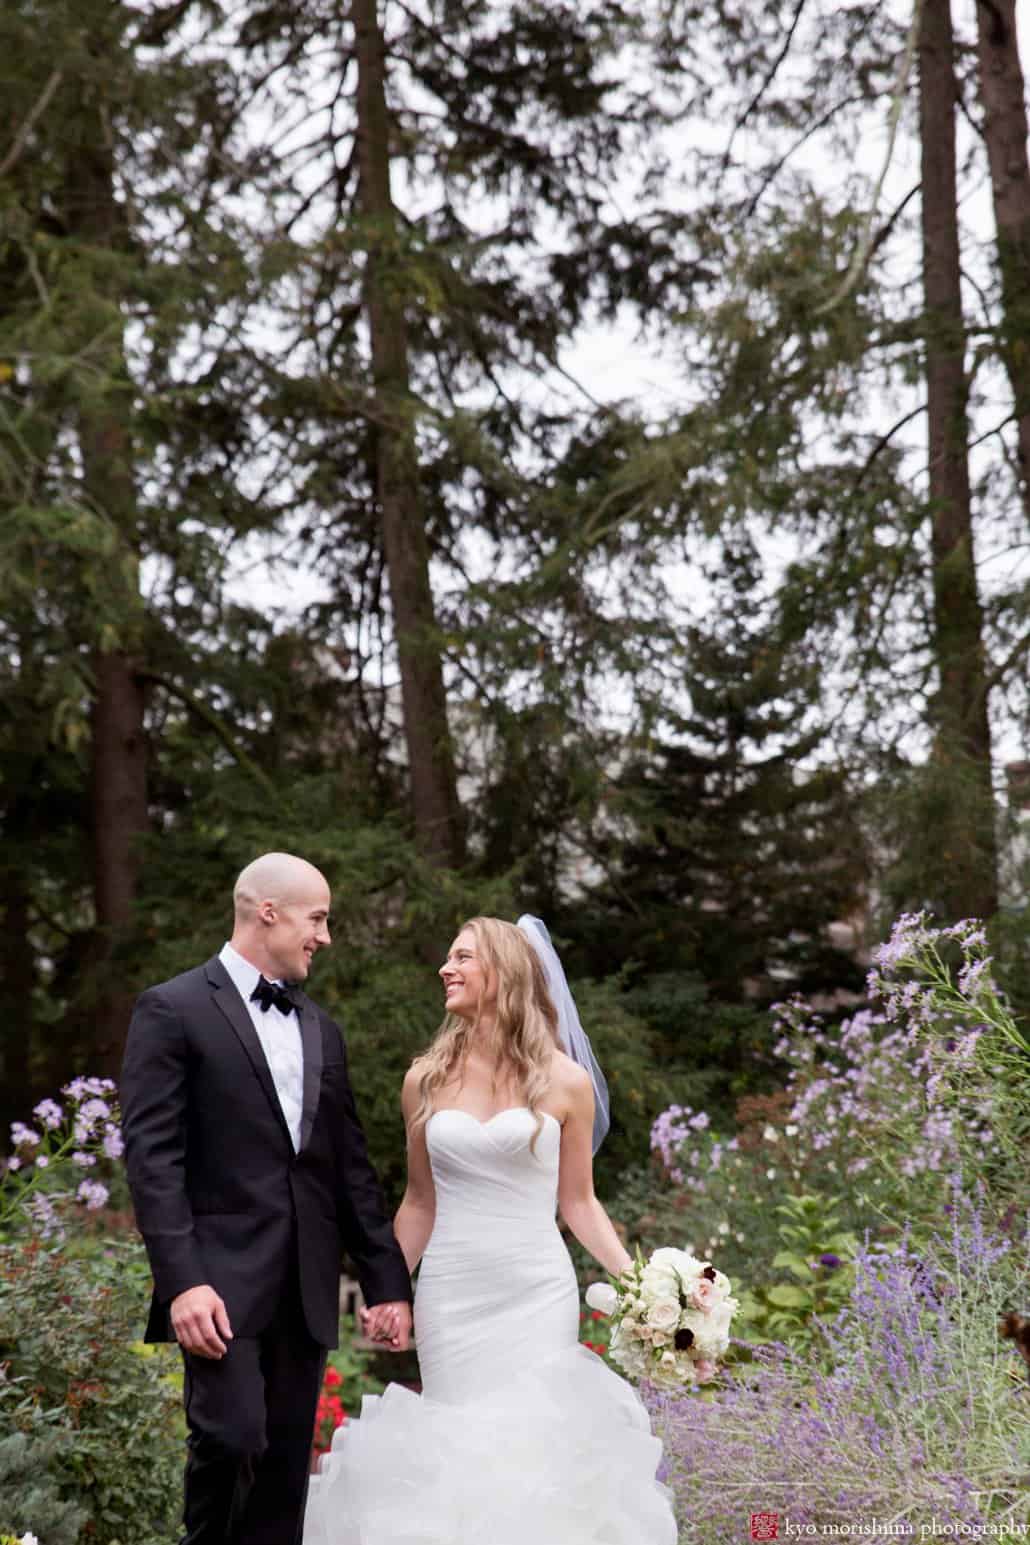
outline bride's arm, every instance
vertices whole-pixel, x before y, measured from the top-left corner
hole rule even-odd
[[[411,1123],[419,1102],[419,1077],[414,1068],[406,1074],[402,1090],[401,1101],[407,1133],[407,1183],[405,1193],[394,1220],[394,1233],[404,1255],[409,1271],[413,1272],[422,1257],[431,1235],[435,1218],[435,1192],[426,1143],[425,1122],[413,1133]]]
[[[632,1261],[607,1214],[594,1193],[592,1166],[592,1145],[594,1110],[593,1089],[589,1075],[581,1068],[572,1065],[568,1070],[567,1110],[562,1133],[558,1194],[559,1206],[562,1218],[581,1245],[613,1276],[618,1276]]]

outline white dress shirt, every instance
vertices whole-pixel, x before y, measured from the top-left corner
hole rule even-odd
[[[262,974],[227,942],[218,955],[244,1001],[265,1055],[295,1151],[299,1151],[303,1102],[303,1054],[298,1013],[294,1010],[284,1013],[274,1005],[265,1009],[251,997]]]

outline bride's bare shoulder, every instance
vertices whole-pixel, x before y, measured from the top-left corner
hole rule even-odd
[[[409,1067],[403,1079],[401,1095],[402,1106],[407,1110],[408,1106],[415,1106],[420,1100],[422,1080],[426,1070],[423,1057],[416,1057]]]
[[[592,1094],[592,1082],[587,1071],[563,1052],[555,1051],[552,1056],[550,1071],[550,1093],[570,1106],[584,1099],[588,1094]]]

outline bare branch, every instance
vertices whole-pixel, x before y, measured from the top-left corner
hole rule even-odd
[[[766,73],[749,103],[734,124],[723,159],[723,169],[729,166],[734,142],[738,133],[745,125],[774,79],[789,52],[807,0],[796,0],[794,13],[783,44],[778,54]]]
[[[861,281],[877,243],[875,227],[876,212],[888,172],[891,166],[902,110],[917,49],[923,0],[913,0],[913,14],[892,92],[888,123],[888,139],[883,162],[863,225],[863,231],[844,279],[834,294],[816,310],[816,315],[823,315],[839,306]]]
[[[0,164],[0,178],[4,177],[14,168],[24,151],[35,125],[45,112],[52,98],[63,78],[63,69],[57,68],[51,74],[46,83],[40,96],[21,126],[5,158]]]

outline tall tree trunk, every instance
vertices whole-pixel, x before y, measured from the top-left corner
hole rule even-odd
[[[398,227],[390,187],[390,131],[385,89],[385,45],[377,14],[377,0],[353,0],[352,17],[356,35],[358,71],[358,119],[357,140],[361,206],[369,232],[365,301],[370,337],[375,399],[378,496],[382,536],[399,657],[404,723],[416,835],[424,853],[443,866],[459,862],[462,849],[460,818],[440,650],[435,638],[435,615],[429,575],[428,547],[421,503],[403,299],[397,284]]]
[[[27,1118],[32,1106],[31,1049],[32,1039],[32,996],[36,981],[36,960],[29,943],[30,901],[24,868],[18,866],[2,871],[3,901],[0,917],[0,1103],[0,1130],[5,1137],[11,1120]],[[16,800],[9,816],[12,828],[18,820]]]
[[[991,747],[980,605],[975,567],[967,441],[967,384],[964,361],[965,338],[960,279],[955,134],[957,94],[950,0],[924,0],[919,46],[919,105],[922,171],[922,226],[932,550],[934,645],[939,682],[934,718],[936,759],[952,791],[939,815],[944,827],[937,835],[945,862],[940,874],[937,904],[948,914],[990,916],[997,910],[997,868],[991,772]]]
[[[137,894],[141,839],[149,827],[143,685],[141,679],[142,609],[139,591],[137,519],[132,443],[128,423],[132,402],[117,289],[109,274],[114,264],[97,264],[97,311],[110,313],[107,333],[84,340],[98,369],[98,390],[80,398],[77,415],[85,497],[109,522],[115,548],[105,569],[94,633],[91,791],[94,887],[97,939],[93,1069],[109,1073],[118,1067],[134,994],[121,983],[116,958],[119,942],[132,924]],[[116,195],[109,133],[102,99],[69,158],[65,204],[69,235],[88,252],[113,254],[125,249],[124,228]],[[103,40],[96,38],[93,50],[100,54]]]
[[[1030,519],[1030,163],[1027,152],[1028,125],[1016,25],[1016,0],[977,0],[979,82],[996,222],[1002,293],[1001,353],[1014,395],[1021,494]]]

